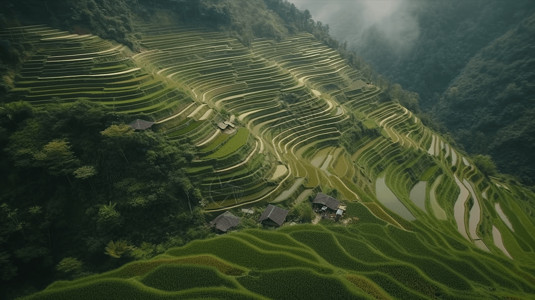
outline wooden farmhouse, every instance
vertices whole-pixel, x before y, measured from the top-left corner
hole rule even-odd
[[[262,214],[259,219],[259,223],[260,222],[265,225],[276,226],[281,226],[285,221],[287,215],[289,211],[273,205],[269,204],[266,209]]]
[[[218,216],[208,224],[214,228],[218,231],[223,233],[226,232],[232,228],[237,226],[240,222],[240,218],[236,216],[229,211],[226,211],[226,212]]]
[[[322,193],[318,193],[316,197],[314,199],[312,203],[314,207],[317,211],[321,211],[326,212],[328,209],[332,212],[337,212],[340,206],[340,202],[334,198],[329,196]]]

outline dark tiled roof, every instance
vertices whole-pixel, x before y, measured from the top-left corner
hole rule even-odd
[[[135,120],[128,125],[133,128],[135,130],[145,130],[153,126],[154,122],[147,121],[139,119],[137,119]]]
[[[260,223],[266,220],[270,220],[277,224],[279,226],[281,226],[284,222],[288,213],[288,210],[283,209],[279,207],[269,204],[266,209],[262,214],[259,219]]]
[[[240,223],[240,218],[234,215],[229,211],[226,211],[226,212],[218,216],[213,220],[209,223],[211,227],[215,227],[218,231],[226,232],[230,229],[236,226]]]
[[[327,206],[328,208],[332,210],[336,210],[339,208],[340,204],[340,202],[334,198],[329,196],[322,193],[318,193],[314,200],[313,199],[313,204],[319,204]]]

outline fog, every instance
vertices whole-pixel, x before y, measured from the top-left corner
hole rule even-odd
[[[416,3],[420,4],[423,2],[411,0],[317,0],[291,0],[300,10],[308,9],[315,20],[329,25],[331,34],[340,41],[347,41],[350,47],[359,48],[365,40],[373,39],[378,43],[390,48],[394,53],[403,54],[410,50],[419,36],[420,30],[416,12],[418,8]]]

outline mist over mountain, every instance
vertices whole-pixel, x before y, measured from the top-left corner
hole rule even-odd
[[[535,3],[529,0],[509,1],[484,1],[480,0],[468,1],[457,0],[447,1],[389,0],[339,0],[330,1],[297,0],[293,1],[300,9],[308,8],[315,19],[329,25],[330,33],[340,41],[344,41],[379,72],[394,82],[398,82],[405,88],[418,92],[421,97],[421,105],[425,108],[430,108],[462,69],[473,55],[510,29],[535,10]]]
[[[348,42],[349,46],[358,49],[363,49],[362,44],[366,43],[372,35],[382,42],[393,53],[397,55],[405,55],[412,49],[420,34],[420,27],[417,13],[425,3],[419,2],[420,7],[414,1],[406,0],[379,0],[329,1],[295,0],[296,6],[302,9],[309,9],[316,20],[326,23],[330,26],[330,32],[337,40]]]
[[[451,84],[434,108],[434,115],[450,129],[469,152],[476,153],[488,153],[493,156],[501,170],[520,177],[529,184],[535,183],[535,116],[535,13],[475,54]]]
[[[470,153],[491,154],[502,171],[521,177],[526,182],[532,184],[535,173],[535,164],[530,157],[535,144],[526,129],[532,118],[530,112],[534,105],[529,91],[533,81],[530,64],[535,52],[532,48],[535,36],[525,33],[530,32],[535,5],[534,1],[462,1],[458,0],[446,1],[387,0],[321,1],[295,0],[296,6],[310,10],[313,17],[327,24],[332,35],[344,42],[379,73],[420,95],[420,107],[426,112],[430,112],[453,133],[456,140]],[[512,136],[516,137],[523,142],[509,143]],[[506,91],[506,85],[513,87]],[[523,92],[512,92],[517,89]]]

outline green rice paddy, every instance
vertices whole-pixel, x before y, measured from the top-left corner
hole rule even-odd
[[[222,237],[194,242],[149,261],[134,262],[114,271],[69,282],[57,282],[31,299],[159,298],[309,298],[313,297],[426,299],[431,298],[467,299],[496,297],[526,299],[535,295],[535,221],[532,215],[535,193],[511,181],[486,177],[473,165],[468,157],[426,126],[411,112],[394,101],[379,101],[382,88],[371,83],[357,70],[348,66],[339,54],[304,32],[280,41],[257,39],[248,47],[222,33],[209,30],[139,24],[140,44],[145,51],[133,54],[121,45],[92,36],[65,38],[69,33],[40,26],[0,30],[0,36],[25,40],[36,49],[16,76],[11,96],[38,106],[54,102],[70,102],[82,99],[101,103],[111,110],[133,117],[156,121],[155,130],[182,143],[197,145],[194,159],[183,167],[204,194],[206,212],[217,212],[244,205],[264,206],[290,188],[297,190],[332,191],[347,205],[346,225],[307,225],[285,226],[277,231],[247,230]],[[351,141],[351,147],[341,147],[344,135],[356,126],[372,133]],[[216,133],[218,123],[231,121],[237,128]],[[387,189],[396,206],[382,202],[380,190]],[[480,210],[471,210],[464,202],[469,197],[477,198]],[[273,180],[276,166],[285,166],[289,172]],[[413,188],[418,185],[418,199],[415,204]],[[459,197],[468,186],[471,190],[467,197]],[[503,243],[494,241],[497,229]],[[209,110],[214,112],[201,118]]]
[[[180,248],[173,248],[163,255],[147,261],[139,261],[128,264],[117,270],[68,282],[58,282],[27,299],[87,299],[100,296],[107,297],[115,295],[119,299],[149,297],[179,298],[202,293],[205,297],[222,298],[240,298],[247,295],[252,298],[291,299],[312,299],[336,296],[346,299],[353,298],[366,298],[398,299],[402,298],[427,299],[439,297],[457,299],[491,298],[495,295],[512,298],[526,299],[535,293],[535,275],[524,271],[522,266],[514,262],[505,262],[503,258],[476,250],[457,255],[455,250],[443,251],[450,244],[443,240],[439,242],[425,240],[425,234],[418,228],[413,232],[402,231],[384,223],[378,219],[370,218],[349,226],[333,225],[306,225],[286,226],[276,231],[266,231],[262,229],[250,229],[205,240],[195,241]],[[357,203],[356,211],[367,210]]]

